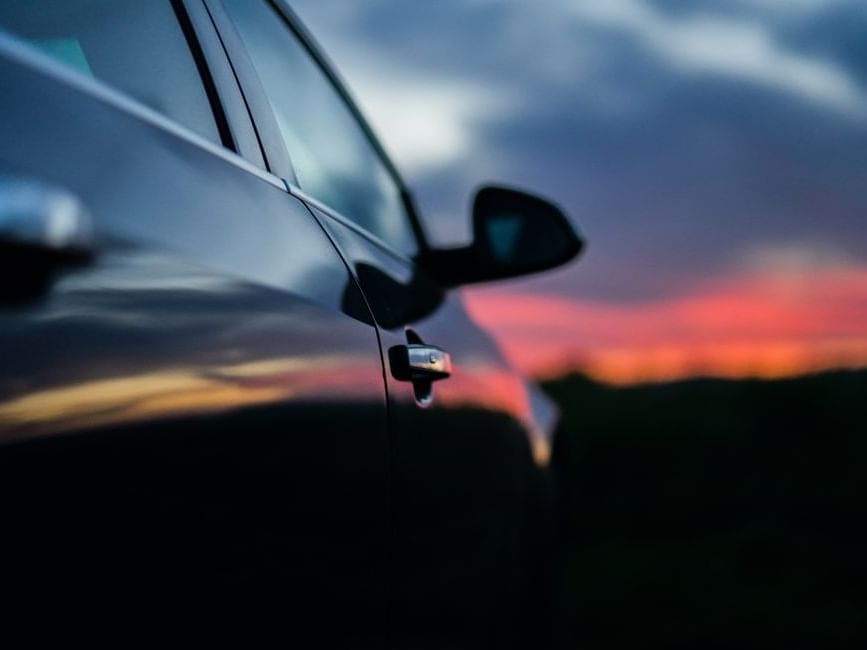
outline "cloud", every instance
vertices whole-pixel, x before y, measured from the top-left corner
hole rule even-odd
[[[476,289],[468,294],[468,306],[476,319],[496,333],[513,362],[526,371],[544,375],[577,365],[605,380],[621,382],[667,379],[697,374],[783,376],[833,367],[867,365],[867,266],[817,271],[807,276],[796,272],[786,275],[776,268],[773,273],[740,273],[694,288],[691,294],[643,303],[615,304],[521,291]]]
[[[480,127],[484,122],[515,109],[516,100],[506,89],[489,80],[469,79],[431,68],[423,69],[407,57],[382,47],[380,39],[372,37],[362,26],[377,12],[377,5],[362,9],[361,5],[341,3],[341,11],[327,11],[325,6],[300,2],[298,9],[318,27],[317,36],[326,46],[326,51],[338,64],[357,103],[389,153],[407,177],[420,177],[464,160],[474,151],[480,150],[478,138]]]
[[[847,72],[833,63],[784,48],[765,25],[758,22],[706,14],[683,17],[667,16],[641,0],[605,0],[598,2],[580,2],[570,5],[571,12],[586,24],[620,31],[638,40],[650,52],[674,67],[688,73],[718,75],[783,91],[825,107],[861,119],[867,119],[867,94]]]
[[[823,12],[835,7],[856,6],[860,4],[861,0],[786,0],[782,2],[779,0],[740,0],[741,4],[752,7],[790,14],[794,12],[798,14],[813,14],[819,12]]]
[[[467,201],[479,182],[494,180],[524,186],[552,197],[573,215],[591,240],[587,255],[573,269],[521,283],[520,290],[596,301],[610,305],[643,304],[680,297],[736,268],[747,271],[804,266],[803,248],[816,269],[835,262],[825,249],[862,264],[867,262],[867,229],[863,228],[867,191],[862,171],[867,163],[867,52],[861,44],[865,17],[862,0],[552,0],[538,4],[515,0],[441,0],[433,4],[392,0],[296,0],[295,5],[358,91],[357,96],[414,191],[435,244],[459,243],[467,239]]]
[[[814,242],[773,242],[775,243],[748,246],[738,257],[737,262],[742,268],[770,276],[784,277],[801,279],[817,273],[822,273],[832,269],[843,271],[856,267],[857,263],[856,257],[838,247]]]
[[[391,70],[388,74],[369,76],[362,71],[353,77],[362,90],[359,101],[374,128],[405,173],[418,176],[465,159],[478,144],[478,128],[483,119],[491,117],[491,106],[504,106],[508,103],[501,94],[491,90],[449,80],[419,79],[402,71]],[[383,69],[381,64],[370,69]]]

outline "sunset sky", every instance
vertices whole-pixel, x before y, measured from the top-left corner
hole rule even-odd
[[[456,244],[468,238],[468,206],[473,187],[491,179],[538,191],[564,206],[591,243],[580,263],[550,276],[469,291],[467,299],[475,318],[492,327],[517,365],[543,375],[578,367],[604,380],[627,382],[705,374],[727,376],[781,376],[827,368],[867,365],[867,38],[867,7],[862,0],[443,0],[432,2],[397,0],[296,0],[292,5],[329,52],[417,196],[433,241]]]

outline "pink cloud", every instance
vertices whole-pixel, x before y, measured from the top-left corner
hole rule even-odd
[[[867,365],[867,268],[825,270],[807,274],[742,274],[721,280],[687,296],[640,303],[612,303],[567,298],[562,296],[509,293],[506,289],[468,291],[467,303],[475,319],[496,331],[506,352],[520,368],[541,375],[577,366],[603,379],[621,382],[705,374],[728,376],[781,376],[835,367]]]

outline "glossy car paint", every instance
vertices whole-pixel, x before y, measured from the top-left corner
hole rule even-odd
[[[545,464],[553,421],[549,403],[506,363],[492,339],[467,316],[458,291],[444,291],[417,265],[294,187],[255,166],[263,160],[288,177],[273,125],[257,130],[264,156],[252,150],[240,107],[224,111],[234,134],[243,131],[247,161],[198,138],[100,84],[78,78],[0,35],[0,81],[16,91],[0,101],[0,173],[52,183],[75,194],[95,215],[102,249],[91,267],[61,276],[39,303],[0,309],[0,471],[3,633],[46,632],[37,622],[46,610],[62,617],[71,630],[100,633],[107,626],[127,640],[142,623],[166,631],[169,621],[204,639],[243,628],[251,640],[299,641],[306,647],[534,647],[536,611],[543,603]],[[245,59],[215,1],[186,3],[224,104],[242,92],[257,121],[268,120]],[[432,405],[420,406],[411,384],[393,379],[387,360],[389,347],[406,343],[410,335],[451,353],[454,375],[435,384]],[[221,30],[209,34],[211,16]]]
[[[262,638],[335,640],[361,647],[381,647],[384,635],[389,538],[387,511],[388,450],[385,393],[376,331],[354,280],[310,211],[275,181],[189,135],[167,129],[161,120],[75,78],[3,38],[0,79],[16,93],[4,97],[0,134],[3,173],[47,182],[75,193],[94,215],[101,249],[90,267],[59,277],[48,295],[33,304],[6,306],[0,313],[0,492],[3,496],[0,523],[0,635],[37,642],[62,630],[78,639],[117,635],[119,646],[134,641],[141,627],[167,632],[177,626],[205,640],[239,628]]]
[[[411,383],[397,380],[387,367],[393,468],[394,581],[392,631],[396,647],[502,648],[531,647],[540,642],[536,607],[544,603],[544,587],[547,483],[539,464],[548,459],[548,437],[524,380],[507,364],[493,341],[469,318],[457,292],[444,292],[425,276],[423,270],[359,233],[340,219],[316,210],[353,268],[379,325],[383,350],[417,340],[443,348],[452,355],[452,377],[434,384],[431,404],[421,406]]]

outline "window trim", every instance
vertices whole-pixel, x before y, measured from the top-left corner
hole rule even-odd
[[[248,113],[261,148],[265,167],[271,172],[292,184],[297,184],[297,178],[287,149],[281,135],[276,118],[267,95],[234,23],[220,0],[201,0],[209,13],[215,30],[221,42],[246,106]]]
[[[393,246],[354,221],[307,193],[299,187],[287,182],[288,193],[303,202],[316,213],[320,213],[326,216],[363,237],[383,251],[405,263],[414,264],[414,260],[404,252],[400,251]]]
[[[421,258],[430,248],[412,196],[399,172],[375,135],[333,65],[297,16],[285,0],[260,0],[269,3],[283,20],[285,26],[308,53],[345,104],[376,154],[380,159],[396,186],[418,248],[413,259]],[[232,20],[222,4],[222,0],[204,0],[208,6],[219,5],[219,11],[227,22],[234,36],[232,47],[226,47],[230,61],[241,60],[245,68],[249,65],[249,72],[238,77],[244,95],[251,93],[256,99],[253,117],[256,121],[262,117],[273,126],[262,143],[267,158],[285,156],[285,160],[292,170],[292,177],[286,180],[291,193],[314,205],[327,215],[338,219],[341,223],[352,224],[354,230],[402,259],[408,259],[407,253],[397,249],[348,217],[323,202],[308,195],[298,187],[297,177],[292,167],[290,154],[279,131],[273,109]],[[222,21],[216,21],[218,32],[223,33]]]
[[[248,111],[238,82],[234,75],[226,52],[211,18],[202,0],[172,0],[191,50],[194,54],[201,76],[209,81],[206,86],[214,112],[220,111],[226,128],[231,139],[230,149],[257,166],[264,167],[264,155],[250,115]]]
[[[223,146],[232,150],[237,150],[237,145],[229,124],[226,112],[219,98],[215,77],[211,70],[205,57],[201,40],[196,33],[189,9],[189,3],[184,0],[169,0],[169,4],[175,17],[176,23],[189,50],[193,64],[200,78],[205,95],[213,117],[216,128]]]
[[[283,17],[286,23],[326,76],[345,103],[396,184],[410,221],[411,228],[419,246],[418,255],[428,249],[427,238],[410,192],[399,171],[377,137],[349,91],[347,85],[338,72],[336,67],[294,11],[289,5],[287,0],[267,0]]]
[[[67,86],[73,90],[85,94],[126,114],[183,141],[187,142],[280,189],[287,193],[286,184],[282,179],[253,164],[234,151],[216,143],[100,79],[89,77],[76,71],[26,43],[14,35],[0,28],[0,58],[5,58],[19,65],[26,66]]]

